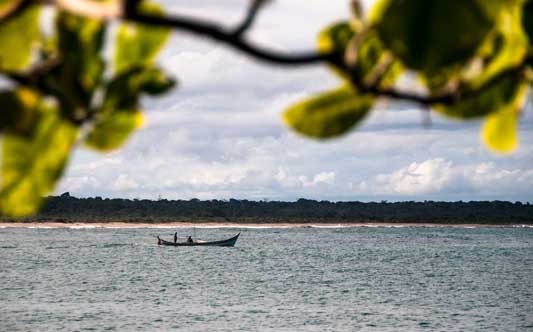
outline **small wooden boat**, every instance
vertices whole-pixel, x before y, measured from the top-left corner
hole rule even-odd
[[[228,239],[217,241],[209,241],[195,240],[184,242],[176,242],[166,241],[158,237],[157,235],[158,245],[177,246],[214,246],[233,247],[235,244],[240,234],[240,232],[234,236]]]

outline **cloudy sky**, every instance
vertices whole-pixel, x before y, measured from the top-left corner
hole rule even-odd
[[[303,197],[312,199],[377,201],[382,200],[482,200],[491,199],[532,201],[533,185],[533,116],[530,108],[522,118],[519,149],[512,155],[496,156],[484,147],[479,138],[480,122],[457,123],[432,114],[430,127],[424,126],[424,113],[416,106],[382,102],[365,122],[354,131],[340,139],[322,142],[305,139],[292,132],[282,124],[281,114],[288,105],[305,97],[338,85],[338,80],[320,65],[302,68],[279,68],[257,62],[216,43],[175,31],[159,60],[160,64],[180,80],[180,86],[163,98],[143,100],[147,116],[147,125],[134,135],[123,149],[107,154],[100,154],[81,149],[77,150],[69,168],[57,191],[83,197],[92,196],[136,198],[199,199],[246,199],[293,200]],[[269,5],[262,13],[250,36],[256,43],[281,51],[290,52],[314,49],[316,33],[325,25],[348,16],[348,1],[302,0],[278,0]],[[229,26],[237,23],[244,13],[246,0],[214,0],[168,1],[164,4],[169,12],[196,16],[219,21]]]

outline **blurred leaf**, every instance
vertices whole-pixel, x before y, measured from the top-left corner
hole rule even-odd
[[[0,103],[1,107],[0,116],[0,131],[8,131],[9,133],[21,135],[30,135],[40,115],[38,109],[39,97],[37,93],[31,90],[24,88],[20,88],[14,91],[0,91]]]
[[[387,88],[393,86],[403,71],[403,66],[400,61],[394,59],[391,53],[387,51],[374,28],[366,32],[364,37],[359,46],[357,53],[357,59],[355,69],[361,79],[366,82],[372,85],[376,84],[382,88]]]
[[[374,98],[370,96],[360,94],[350,86],[348,85],[332,91],[312,97],[291,107],[285,112],[284,117],[285,122],[292,128],[303,135],[315,138],[330,138],[344,134],[363,119],[373,105]]]
[[[356,35],[357,32],[349,22],[339,22],[327,28],[321,32],[318,37],[318,48],[321,53],[336,54],[337,58],[342,59],[347,62],[347,65],[354,69],[354,73],[348,73],[334,65],[332,66],[332,70],[342,78],[350,82],[354,74],[362,81],[371,85],[377,84],[379,86],[385,88],[393,85],[403,70],[403,67],[400,62],[393,59],[391,54],[385,48],[374,29],[369,29],[362,33],[358,37],[358,42]]]
[[[483,84],[506,69],[519,65],[523,60],[528,50],[528,39],[522,26],[522,0],[508,0],[504,1],[494,0],[479,0],[479,2],[486,12],[493,16],[495,21],[495,29],[480,49],[479,56],[483,58],[484,64],[483,70],[475,78],[470,80],[471,87],[477,87]]]
[[[348,44],[355,35],[355,32],[351,26],[349,22],[340,22],[332,25],[321,31],[318,36],[317,45],[319,52],[328,54],[331,53],[335,53],[342,58],[343,57]]]
[[[40,6],[33,5],[27,8],[17,16],[12,18],[5,22],[0,23],[0,68],[4,70],[18,71],[27,67],[30,63],[33,48],[36,42],[40,39],[39,22]],[[6,5],[4,0],[4,7]]]
[[[143,124],[143,114],[137,110],[131,111],[118,110],[104,116],[95,126],[88,136],[86,142],[87,145],[98,150],[109,151],[117,148],[124,144],[130,135]]]
[[[484,141],[488,147],[497,152],[506,153],[514,151],[518,144],[517,132],[518,118],[518,110],[511,106],[499,110],[499,111],[488,116],[483,126],[482,135]]]
[[[107,87],[102,107],[99,112],[101,118],[96,122],[95,126],[89,134],[86,142],[88,146],[99,150],[108,151],[120,147],[135,130],[143,124],[143,117],[139,110],[139,98],[143,92],[154,95],[165,92],[174,85],[174,81],[164,75],[160,69],[154,68],[142,68],[133,68],[113,79]]]
[[[165,75],[163,71],[157,68],[144,68],[142,72],[135,78],[132,80],[137,81],[131,84],[135,87],[137,85],[139,91],[146,93],[153,96],[162,94],[166,92],[170,89],[175,85],[175,81],[171,78]]]
[[[104,62],[101,54],[105,33],[105,25],[102,21],[74,15],[60,10],[55,21],[58,39],[53,41],[57,46],[61,64],[48,75],[42,78],[40,85],[44,93],[57,97],[60,105],[60,110],[64,117],[75,123],[82,122],[87,116],[93,100],[94,94],[101,83],[104,69]]]
[[[434,72],[444,67],[460,63],[466,63],[474,54],[492,27],[492,23],[480,8],[475,0],[455,0],[451,1],[433,0],[381,0],[375,10],[373,19],[381,40],[410,68],[427,72]]]
[[[464,98],[451,105],[439,105],[434,108],[444,114],[451,117],[461,119],[468,119],[480,117],[496,112],[511,105],[516,105],[515,108],[521,106],[527,84],[523,83],[520,76],[509,74],[488,88],[482,91],[477,95]]]
[[[61,176],[76,137],[77,129],[72,124],[61,119],[56,112],[49,110],[44,112],[33,136],[28,138],[6,134],[3,139],[2,174],[2,190],[0,194],[0,208],[5,215],[17,217],[35,213],[41,204],[43,196],[51,192],[54,188],[56,182]]]
[[[533,1],[530,0],[525,3],[523,10],[522,23],[527,34],[529,38],[530,44],[533,44]]]
[[[345,53],[350,42],[356,34],[348,22],[339,22],[328,27],[319,33],[317,41],[317,45],[319,52],[326,54],[335,54],[337,58],[344,59]],[[331,65],[330,67],[332,71],[339,75],[341,78],[349,80],[349,75],[335,65]]]
[[[103,108],[107,110],[137,108],[141,92],[144,92],[153,95],[164,93],[174,86],[175,82],[164,74],[164,72],[157,68],[147,67],[135,67],[117,76],[111,81],[107,87],[105,97],[103,104]]]
[[[141,24],[125,23],[118,28],[115,46],[115,73],[121,73],[130,69],[136,67],[152,64],[158,52],[168,39],[171,31],[167,28],[155,27]],[[142,12],[162,15],[163,12],[160,6],[142,1],[140,11]]]

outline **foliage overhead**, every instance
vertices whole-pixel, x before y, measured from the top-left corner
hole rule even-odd
[[[64,169],[74,146],[80,143],[100,151],[108,151],[121,147],[143,122],[141,95],[162,95],[176,84],[156,63],[157,55],[168,39],[171,28],[188,30],[221,41],[259,59],[281,64],[326,62],[341,82],[338,88],[311,97],[288,108],[284,116],[285,122],[296,131],[311,138],[326,139],[346,134],[368,115],[379,98],[410,101],[455,119],[484,119],[480,136],[491,149],[502,152],[512,152],[518,144],[517,127],[533,77],[533,0],[378,0],[367,18],[362,14],[357,2],[353,2],[352,19],[327,26],[318,36],[318,55],[297,58],[264,51],[248,43],[241,35],[250,27],[264,0],[254,0],[245,21],[233,32],[192,20],[168,17],[161,8],[147,1],[113,0],[93,4],[119,3],[124,5],[122,12],[111,18],[123,19],[117,29],[108,28],[113,19],[104,15],[81,15],[73,9],[75,1],[47,2],[55,5],[53,32],[42,28],[42,5],[28,0],[0,0],[0,75],[11,84],[0,87],[0,130],[3,136],[0,206],[2,213],[13,217],[35,213],[41,204],[41,197],[51,192]],[[426,91],[422,94],[399,90],[397,82],[403,73],[415,74]],[[110,57],[104,49],[114,51]]]

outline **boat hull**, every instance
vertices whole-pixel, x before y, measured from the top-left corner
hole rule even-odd
[[[217,241],[204,241],[182,242],[177,242],[175,243],[170,241],[166,241],[158,237],[158,245],[173,246],[212,246],[229,247],[233,247],[237,241],[238,238],[240,234],[240,232],[233,237],[228,239]]]

